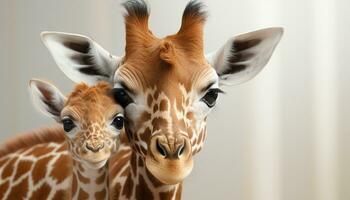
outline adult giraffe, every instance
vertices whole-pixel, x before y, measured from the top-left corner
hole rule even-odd
[[[114,91],[117,101],[121,103],[125,110],[127,134],[128,141],[124,144],[122,149],[114,158],[111,164],[112,189],[114,199],[179,199],[181,195],[182,182],[190,173],[193,167],[193,156],[201,150],[206,134],[206,128],[207,116],[215,105],[221,86],[225,84],[234,85],[248,81],[261,71],[267,63],[282,35],[282,28],[270,28],[244,34],[231,38],[218,50],[205,56],[203,46],[203,26],[206,19],[206,13],[203,9],[203,5],[196,1],[190,1],[185,8],[180,29],[176,34],[161,38],[156,38],[148,28],[149,10],[147,4],[142,0],[129,0],[123,4],[127,12],[125,15],[126,41],[125,55],[121,57],[111,55],[99,45],[88,37],[82,35],[54,32],[44,32],[41,37],[58,65],[68,77],[77,82],[83,81],[91,83],[102,80],[108,81],[114,85]]]

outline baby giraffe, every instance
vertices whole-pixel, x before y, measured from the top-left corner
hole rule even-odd
[[[63,125],[68,152],[71,156],[72,160],[72,176],[69,188],[71,189],[70,193],[71,199],[109,199],[108,190],[109,185],[108,168],[108,160],[113,152],[118,149],[119,143],[118,136],[123,129],[124,122],[123,111],[122,107],[114,102],[112,95],[111,88],[108,83],[98,83],[97,85],[90,87],[85,84],[78,84],[73,91],[67,98],[54,86],[49,83],[39,80],[30,80],[30,88],[33,95],[33,99],[41,111],[50,116]]]

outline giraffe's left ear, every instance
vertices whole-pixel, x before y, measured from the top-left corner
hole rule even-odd
[[[229,85],[234,85],[246,82],[251,79],[260,72],[265,65],[266,65],[270,58],[283,33],[283,28],[268,28],[236,36],[227,41],[226,44],[216,51],[207,55],[206,58],[211,65],[216,71],[220,78],[220,84]]]
[[[32,94],[33,102],[37,105],[39,110],[43,112],[45,114],[53,118],[57,121],[61,120],[60,119],[60,115],[66,101],[66,97],[53,85],[47,82],[40,80],[36,79],[32,79],[29,83],[29,87]]]
[[[114,73],[121,62],[122,58],[111,55],[111,54],[90,38],[82,35],[69,33],[57,32],[42,32],[41,35],[42,40],[50,52],[59,68],[72,80],[77,83],[83,82],[92,85],[99,81],[106,81],[112,83],[114,77]]]

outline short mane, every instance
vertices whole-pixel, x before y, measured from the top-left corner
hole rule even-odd
[[[15,152],[21,149],[39,144],[52,142],[57,143],[61,143],[65,141],[63,128],[59,127],[52,127],[48,128],[43,128],[36,130],[28,132],[23,133],[16,137],[10,139],[1,144],[0,149],[0,158],[10,153]]]

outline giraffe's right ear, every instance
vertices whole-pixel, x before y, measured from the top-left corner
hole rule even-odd
[[[41,32],[41,38],[47,48],[53,57],[56,63],[63,72],[72,80],[77,83],[84,82],[92,85],[101,80],[112,83],[114,74],[122,59],[123,58],[117,57],[112,55],[91,39],[85,36],[76,34],[57,32]]]
[[[66,97],[53,85],[47,82],[41,80],[33,79],[29,82],[29,84],[30,90],[32,94],[33,99],[32,97],[34,103],[38,106],[39,110],[43,112],[45,114],[53,118],[57,121],[61,120],[60,119],[60,115],[66,101]]]

